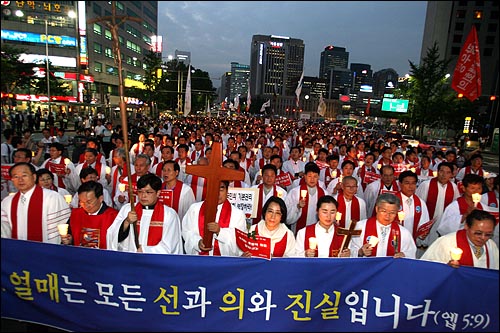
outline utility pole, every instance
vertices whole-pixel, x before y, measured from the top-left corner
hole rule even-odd
[[[112,1],[112,16],[105,16],[88,20],[88,23],[92,24],[98,22],[104,22],[108,28],[110,28],[112,35],[114,58],[118,68],[118,72],[120,105],[120,110],[124,141],[126,162],[128,171],[130,168],[130,158],[129,153],[130,145],[128,139],[128,127],[125,101],[124,98],[124,88],[122,68],[122,62],[119,39],[118,36],[118,29],[120,25],[126,21],[142,22],[142,18],[133,17],[125,15],[116,15],[116,1]],[[127,176],[129,191],[129,198],[132,211],[134,208],[134,198],[131,174],[130,170]],[[138,249],[140,245],[138,239],[138,231],[137,224],[134,222],[135,240],[136,246]]]

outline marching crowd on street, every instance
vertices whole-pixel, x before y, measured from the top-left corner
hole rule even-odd
[[[498,237],[499,176],[484,170],[481,151],[461,151],[454,147],[445,152],[431,147],[424,150],[409,145],[407,141],[329,122],[239,116],[231,117],[193,117],[149,119],[143,117],[127,127],[129,147],[126,147],[122,129],[101,116],[94,119],[83,119],[75,123],[77,134],[84,138],[81,145],[71,150],[65,126],[41,128],[43,137],[38,143],[32,140],[33,127],[23,125],[3,130],[4,142],[1,146],[2,174],[1,237],[121,251],[152,253],[252,257],[251,253],[238,248],[234,229],[270,238],[272,257],[401,257],[441,262],[456,267],[463,265],[499,270]],[[222,166],[241,171],[241,179],[220,182],[216,221],[205,221],[207,179],[186,172],[187,165],[209,165],[214,142],[222,144]],[[257,218],[251,219],[228,201],[228,192],[237,187],[258,189]],[[214,234],[211,246],[203,242],[204,225]],[[449,254],[457,250],[462,253],[458,258]]]

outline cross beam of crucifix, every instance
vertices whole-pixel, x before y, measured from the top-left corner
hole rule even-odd
[[[215,221],[217,210],[220,187],[220,182],[223,181],[243,180],[245,176],[244,172],[223,167],[222,164],[222,143],[218,142],[214,142],[212,145],[212,153],[210,159],[209,164],[205,166],[199,165],[186,165],[186,173],[206,178],[207,182],[207,193],[205,201],[206,205],[203,241],[205,247],[212,247],[213,232],[208,230],[208,223]]]
[[[361,230],[355,230],[355,227],[357,223],[357,221],[353,220],[350,224],[349,229],[342,228],[338,227],[337,230],[337,234],[340,235],[344,236],[344,237],[340,251],[341,252],[347,248],[348,247],[352,237],[355,236],[360,236],[361,234]]]

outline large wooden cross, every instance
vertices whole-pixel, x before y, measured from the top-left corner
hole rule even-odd
[[[352,220],[348,229],[338,227],[337,230],[337,234],[340,235],[344,236],[344,237],[340,251],[341,252],[347,248],[348,247],[351,240],[352,236],[360,236],[362,231],[360,230],[355,230],[355,227],[358,221]]]
[[[220,182],[225,180],[229,181],[238,180],[243,180],[245,176],[244,172],[223,167],[222,164],[222,143],[218,142],[214,142],[212,145],[212,153],[210,159],[209,164],[205,166],[199,165],[186,165],[186,173],[206,178],[207,182],[207,192],[205,201],[206,205],[203,241],[205,247],[212,247],[213,232],[208,230],[208,223],[215,221],[217,210],[220,187]]]

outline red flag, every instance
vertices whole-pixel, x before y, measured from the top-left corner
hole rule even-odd
[[[481,95],[481,80],[480,57],[479,46],[476,28],[475,28],[474,24],[463,46],[454,71],[451,87],[458,93],[462,93],[467,98],[471,101],[473,101]]]
[[[370,106],[371,100],[369,97],[368,100],[365,112],[365,116],[369,116],[370,114]]]

